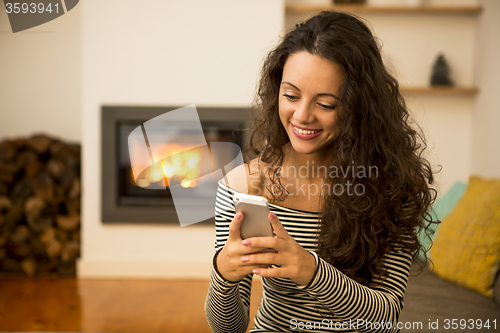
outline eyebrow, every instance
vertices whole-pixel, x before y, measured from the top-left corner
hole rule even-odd
[[[315,96],[329,96],[339,100],[341,99],[337,96],[333,94],[329,93],[320,93]],[[301,92],[300,89],[291,83],[286,81],[283,81],[282,84],[287,84],[291,86],[300,92]]]

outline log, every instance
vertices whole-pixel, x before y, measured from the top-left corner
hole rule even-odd
[[[11,241],[15,244],[21,245],[25,243],[28,239],[30,235],[30,231],[28,227],[25,225],[18,225],[15,230],[15,231],[11,236]]]
[[[50,152],[51,156],[58,158],[62,158],[64,160],[66,167],[71,168],[79,168],[81,159],[81,149],[80,145],[74,144],[66,144],[59,141],[54,141],[50,147]]]
[[[0,183],[0,196],[7,196],[9,193],[9,188],[5,183],[1,182]]]
[[[0,162],[12,162],[17,151],[16,145],[9,141],[2,141],[4,142],[0,142]]]
[[[52,158],[48,161],[47,165],[47,169],[49,173],[54,179],[58,180],[60,179],[63,172],[66,167],[64,163],[59,160],[61,159]]]
[[[72,183],[75,178],[76,180],[76,173],[74,169],[72,168],[66,168],[62,173],[60,180],[61,181],[61,185],[66,189],[68,189]]]
[[[31,247],[27,244],[18,244],[11,242],[9,243],[8,243],[6,248],[7,250],[8,256],[11,257],[19,259],[23,259],[27,257],[31,254]]]
[[[80,213],[80,209],[81,201],[78,199],[71,199],[67,201],[65,201],[65,205],[66,211],[68,215],[79,215]]]
[[[19,169],[14,163],[0,163],[0,181],[5,183],[8,184],[12,184],[14,183],[16,179],[16,175]]]
[[[37,234],[42,233],[49,228],[53,226],[53,219],[49,216],[42,216],[44,217],[35,218],[31,218],[27,217],[27,221],[28,225],[33,232]]]
[[[37,160],[25,167],[25,172],[24,172],[27,177],[35,178],[40,172],[43,169],[44,165],[38,160]]]
[[[9,235],[8,233],[4,231],[5,232],[0,233],[0,248],[3,248],[7,243],[9,239]]]
[[[48,228],[41,234],[39,238],[40,240],[44,245],[45,246],[50,243],[56,240],[56,233],[55,228],[51,227],[49,228]]]
[[[21,268],[20,263],[16,260],[9,258],[5,258],[1,263],[1,265],[2,271],[9,272],[21,273],[23,272]]]
[[[16,157],[15,162],[16,167],[20,169],[24,169],[30,165],[30,164],[34,163],[39,160],[39,156],[35,152],[28,150],[23,150],[18,153]]]
[[[62,245],[58,240],[55,240],[48,242],[45,247],[46,252],[48,257],[51,258],[56,258],[61,253]]]
[[[70,187],[68,195],[70,199],[76,199],[80,197],[81,190],[80,179],[78,178],[74,178]]]
[[[57,270],[58,266],[60,266],[60,262],[59,258],[46,258],[45,260],[38,262],[37,271],[40,272],[51,272],[55,270]]]
[[[50,228],[49,228],[40,236],[40,240],[44,246],[48,258],[55,258],[59,255],[62,248],[62,244],[56,238],[56,229],[52,227]]]
[[[68,241],[64,246],[61,252],[61,258],[62,262],[70,262],[75,261],[75,259],[79,256],[80,250],[80,243],[76,241]]]
[[[26,140],[26,146],[30,148],[39,154],[45,154],[48,150],[52,142],[52,139],[44,135],[36,135]]]
[[[35,275],[36,269],[36,262],[34,258],[30,257],[21,261],[20,265],[22,270],[29,276],[32,277]]]
[[[56,218],[57,225],[63,230],[66,231],[70,231],[74,230],[79,226],[80,222],[80,216],[78,215],[74,215],[66,216],[58,215]]]
[[[52,201],[52,204],[59,206],[60,204],[64,202],[67,197],[66,191],[65,188],[59,185],[55,185],[54,190],[54,197]],[[58,213],[62,212],[59,209]]]
[[[75,276],[76,274],[76,266],[74,262],[69,262],[71,263],[61,263],[61,265],[57,268],[57,272],[59,275],[66,276]]]
[[[52,179],[47,172],[41,172],[35,180],[33,180],[33,190],[36,196],[41,197],[45,202],[54,200],[54,183]]]
[[[66,232],[59,228],[57,229],[56,230],[56,237],[61,243],[65,244],[69,240],[69,236]]]
[[[49,201],[47,199],[46,203],[46,207],[43,215],[51,217],[55,219],[56,214],[60,214],[60,209],[59,204],[54,201],[54,199]]]
[[[32,182],[29,178],[25,177],[19,181],[15,184],[11,191],[11,200],[14,202],[20,203],[24,202],[25,199],[33,193],[33,186]]]
[[[12,227],[12,230],[14,230],[15,225],[23,219],[23,216],[22,211],[23,213],[22,206],[19,204],[13,203],[12,207],[11,208],[5,216],[5,220],[4,222],[6,226],[5,227],[7,228]]]
[[[78,230],[80,229],[76,230],[70,233],[70,238],[73,240],[80,242],[81,236],[80,230]]]
[[[26,139],[24,138],[17,138],[19,139],[15,139],[9,142],[15,146],[16,151],[19,151],[25,148],[26,146]]]
[[[9,212],[12,206],[12,202],[11,201],[8,197],[4,196],[0,196],[0,227],[5,224],[6,218],[6,216]]]
[[[31,219],[37,219],[42,213],[46,205],[43,199],[39,197],[35,196],[31,197],[29,197],[25,202],[24,207],[24,211],[27,217]]]
[[[54,140],[50,146],[49,148],[50,154],[51,156],[56,157],[60,157],[64,158],[65,144],[60,141],[56,140]]]
[[[31,247],[32,253],[35,258],[39,258],[39,259],[47,257],[46,256],[45,247],[38,237],[36,236],[38,235],[31,234],[30,236],[29,243]]]
[[[10,199],[9,198],[5,196],[1,196],[0,199],[0,215],[5,215],[10,211],[12,207],[12,203]]]

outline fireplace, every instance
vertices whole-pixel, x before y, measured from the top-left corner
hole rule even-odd
[[[180,122],[171,122],[169,126],[159,131],[149,131],[146,139],[149,151],[158,152],[172,157],[169,161],[156,159],[154,163],[145,158],[138,158],[133,154],[130,158],[129,137],[144,130],[144,124],[154,118],[180,108],[177,107],[103,106],[101,111],[102,139],[102,223],[179,223],[171,191],[168,185],[170,181],[195,190],[198,176],[207,173],[200,161],[213,161],[214,150],[209,148],[216,143],[229,142],[236,144],[231,146],[243,151],[248,140],[247,133],[249,114],[249,108],[205,107],[196,107],[207,148],[193,147],[191,129]],[[170,135],[164,132],[172,132],[171,144],[160,146],[161,140],[155,140],[156,136]],[[213,217],[201,223],[213,223]],[[233,150],[227,154],[235,155]]]

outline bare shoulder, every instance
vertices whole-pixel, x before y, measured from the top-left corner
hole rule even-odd
[[[242,193],[246,193],[256,195],[263,195],[264,184],[261,176],[263,173],[261,172],[262,166],[259,162],[257,157],[249,162],[238,166],[226,174],[226,177],[222,178],[221,182],[227,186],[233,189],[238,192]]]

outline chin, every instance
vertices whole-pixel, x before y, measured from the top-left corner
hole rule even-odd
[[[311,154],[317,151],[319,149],[316,147],[312,147],[310,146],[308,147],[302,144],[295,144],[292,142],[291,141],[291,146],[297,153],[304,154]]]

